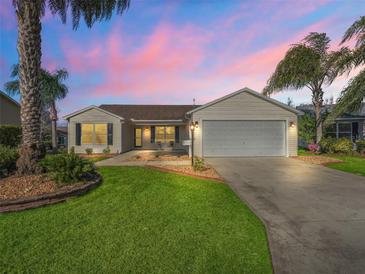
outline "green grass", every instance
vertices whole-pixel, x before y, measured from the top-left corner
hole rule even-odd
[[[110,158],[111,157],[101,156],[100,157],[86,158],[89,160],[94,163],[100,161],[105,160]]]
[[[335,158],[344,161],[340,163],[330,163],[326,164],[327,167],[351,173],[358,175],[365,176],[365,158],[360,156],[347,156],[332,154],[320,154],[320,156]],[[303,156],[318,156],[318,154],[314,154],[307,151],[305,149],[299,148],[298,151],[298,155]]]
[[[358,175],[365,176],[365,159],[364,157],[356,156],[345,156],[329,155],[325,155],[327,156],[342,160],[344,162],[340,163],[332,163],[326,164],[326,166],[335,169],[351,173]]]
[[[102,185],[87,195],[73,199],[65,203],[17,213],[0,214],[0,272],[17,273],[206,273],[272,273],[270,258],[264,226],[258,219],[225,184],[136,167],[106,167],[99,169],[105,180]]]

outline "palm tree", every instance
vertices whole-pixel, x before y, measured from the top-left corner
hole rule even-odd
[[[110,18],[115,10],[117,14],[122,14],[129,6],[130,0],[99,0],[95,1],[75,0],[13,0],[13,4],[15,8],[18,22],[18,37],[17,46],[19,58],[19,88],[21,95],[21,113],[22,135],[22,141],[20,149],[20,156],[17,162],[17,170],[18,174],[32,174],[40,171],[37,162],[42,156],[41,151],[40,124],[41,103],[40,88],[41,66],[41,18],[45,13],[45,9],[47,4],[53,15],[58,14],[64,24],[66,21],[69,8],[71,9],[71,14],[73,29],[78,28],[81,17],[83,17],[87,27],[91,27],[97,21]]]
[[[41,69],[40,85],[41,101],[42,110],[49,108],[49,118],[52,124],[52,147],[55,152],[57,149],[57,130],[56,132],[58,116],[57,116],[56,101],[65,98],[68,92],[68,87],[62,82],[68,78],[68,72],[64,69],[59,69],[52,73],[44,69]],[[11,77],[17,79],[5,83],[5,91],[10,95],[20,94],[19,85],[19,65],[14,65],[11,72]]]
[[[323,104],[323,97],[324,95],[323,86],[331,84],[334,78],[333,64],[340,54],[340,52],[329,52],[330,40],[325,33],[321,33],[313,32],[306,36],[301,43],[295,44],[288,50],[283,60],[280,61],[267,83],[263,94],[268,95],[290,88],[298,90],[306,87],[312,91],[312,102],[315,108],[316,128],[316,140],[318,143],[322,136],[322,122],[321,112]]]
[[[356,42],[354,48],[351,50],[347,48],[343,50],[341,57],[335,64],[338,75],[348,73],[355,68],[365,64],[365,16],[361,16],[359,20],[355,21],[346,32],[342,40],[341,45],[355,38]],[[365,69],[362,69],[355,77],[351,79],[346,87],[342,91],[340,97],[337,102],[336,106],[326,120],[327,124],[345,112],[351,112],[358,109],[365,96]]]

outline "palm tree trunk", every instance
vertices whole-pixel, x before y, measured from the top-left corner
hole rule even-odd
[[[312,92],[312,102],[314,106],[315,111],[316,127],[316,143],[318,144],[321,139],[323,134],[322,125],[323,124],[321,112],[323,105],[323,92],[321,88],[318,88]]]
[[[50,108],[50,118],[52,122],[51,121],[52,133],[52,148],[53,152],[56,152],[57,150],[57,122],[58,118],[57,115],[57,111],[55,103],[55,101],[52,101]]]
[[[21,95],[21,113],[22,135],[22,142],[20,148],[20,157],[17,162],[17,171],[20,175],[37,173],[40,170],[37,163],[42,155],[41,151],[40,126],[41,107],[40,86],[41,48],[41,24],[40,19],[41,5],[41,1],[27,0],[23,0],[17,9],[18,29],[18,35],[17,48],[19,56],[19,87]]]

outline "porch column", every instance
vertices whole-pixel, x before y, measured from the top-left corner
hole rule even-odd
[[[340,123],[336,122],[336,139],[339,139],[339,124]]]

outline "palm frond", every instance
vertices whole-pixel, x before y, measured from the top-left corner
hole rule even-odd
[[[341,43],[342,44],[352,39],[352,38],[356,38],[357,40],[356,46],[359,46],[364,44],[365,43],[365,39],[364,35],[365,31],[365,16],[361,16],[359,20],[355,21],[347,30],[344,35],[342,40]]]
[[[269,95],[276,92],[281,90],[290,88],[299,89],[311,84],[311,80],[319,78],[322,72],[320,66],[320,55],[315,51],[311,48],[301,44],[297,44],[292,47],[286,54],[283,60],[280,61],[276,68],[274,72],[269,79],[266,86],[263,91],[264,95]]]
[[[97,21],[107,20],[110,19],[114,11],[118,14],[122,14],[130,5],[130,0],[65,0],[49,0],[49,7],[53,15],[54,14],[58,14],[60,17],[63,23],[66,23],[68,9],[70,8],[72,21],[73,29],[78,29],[79,24],[82,17],[89,28]]]
[[[13,78],[14,78],[18,77],[19,73],[19,66],[20,65],[16,64],[12,66],[11,71],[10,77]]]
[[[347,112],[352,112],[358,110],[365,97],[365,70],[362,70],[359,74],[349,81],[349,83],[343,90],[340,97],[337,102],[336,106],[332,112],[329,115],[326,120],[327,125],[329,123],[339,116]]]
[[[11,96],[18,95],[20,93],[19,88],[19,81],[17,80],[12,80],[14,81],[9,81],[4,84],[4,88],[6,93]]]
[[[327,52],[329,48],[330,44],[330,39],[327,35],[326,33],[322,33],[312,32],[308,34],[303,40],[304,45],[305,45],[315,50],[318,54],[323,55],[325,55]]]

